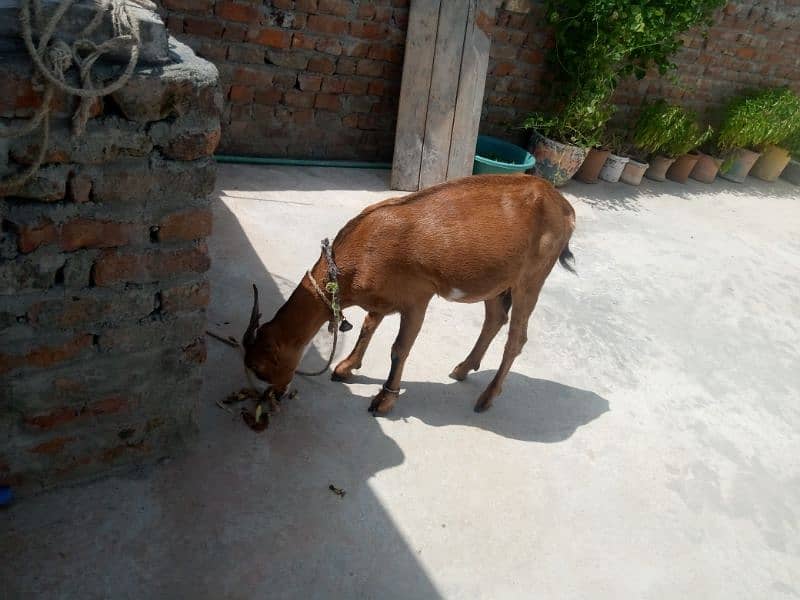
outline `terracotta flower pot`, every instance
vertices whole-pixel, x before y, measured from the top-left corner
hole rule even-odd
[[[723,162],[722,158],[716,158],[701,152],[698,155],[698,159],[690,175],[694,179],[703,183],[709,184],[713,183]]]
[[[631,158],[625,165],[620,176],[619,181],[627,184],[636,186],[640,185],[642,178],[649,167],[649,163],[645,163],[639,162]]]
[[[574,177],[579,180],[585,183],[597,183],[600,172],[604,165],[608,157],[611,153],[607,150],[592,148],[588,154]]]
[[[751,173],[754,176],[765,181],[776,181],[791,159],[789,152],[777,146],[769,145],[765,150],[752,168]]]
[[[796,185],[800,186],[800,161],[796,160],[791,160],[787,166],[782,173],[780,177]]]
[[[577,172],[587,155],[587,150],[576,146],[567,145],[548,138],[534,131],[531,140],[530,152],[535,156],[534,174],[547,179],[556,186],[562,186]]]
[[[760,156],[760,153],[753,152],[749,150],[739,148],[734,150],[725,157],[724,161],[719,173],[720,176],[730,181],[738,183],[742,183]]]
[[[683,184],[686,183],[699,158],[699,154],[686,154],[676,158],[674,163],[668,168],[666,175],[670,180]]]
[[[665,181],[668,168],[672,165],[675,160],[676,159],[658,155],[651,159],[650,166],[645,173],[646,177],[652,180],[659,181]]]
[[[624,157],[613,154],[610,154],[602,168],[599,175],[600,179],[605,181],[614,183],[619,181],[625,167],[630,160],[628,157]]]

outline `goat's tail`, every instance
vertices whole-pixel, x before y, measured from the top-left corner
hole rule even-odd
[[[569,247],[568,243],[567,243],[559,256],[558,260],[561,266],[570,272],[577,275],[577,272],[574,267],[575,258]]]

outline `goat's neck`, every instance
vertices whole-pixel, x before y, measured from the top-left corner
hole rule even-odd
[[[306,274],[288,300],[279,310],[272,321],[272,325],[277,329],[280,338],[288,345],[296,349],[301,350],[309,343],[325,322],[331,319],[331,311],[316,291]],[[315,275],[316,280],[323,285],[320,279]]]

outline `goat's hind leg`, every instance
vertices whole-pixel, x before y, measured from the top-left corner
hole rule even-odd
[[[499,395],[502,390],[503,383],[515,359],[520,353],[527,340],[527,332],[528,322],[537,302],[546,274],[531,285],[518,291],[516,287],[513,292],[514,303],[510,318],[509,332],[500,366],[492,381],[480,396],[474,408],[475,412],[484,412],[490,408],[495,397]]]
[[[481,332],[473,348],[465,360],[456,366],[449,376],[453,379],[463,381],[470,371],[477,371],[488,347],[499,331],[508,320],[508,314],[512,301],[510,289],[498,296],[485,301],[485,318]]]
[[[339,363],[335,368],[330,378],[335,381],[345,381],[352,375],[352,371],[361,368],[363,357],[375,331],[382,321],[385,315],[374,312],[369,312],[365,318],[357,341],[350,355]]]

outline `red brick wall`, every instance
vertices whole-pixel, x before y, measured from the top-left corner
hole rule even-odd
[[[800,0],[765,0],[760,2],[732,2],[719,12],[706,38],[698,30],[685,35],[685,46],[674,59],[678,67],[671,77],[650,76],[640,81],[633,80],[625,82],[618,87],[614,100],[618,107],[617,124],[632,119],[636,109],[644,99],[664,97],[670,101],[693,109],[714,124],[720,120],[726,101],[742,89],[787,85],[800,94]]]
[[[380,0],[356,2],[347,0],[162,0],[170,31],[218,66],[228,102],[225,112],[220,152],[273,156],[343,158],[387,161],[391,158],[408,12],[408,0]],[[631,80],[621,84],[614,99],[620,110],[614,120],[619,124],[632,120],[642,99],[663,97],[696,109],[714,121],[715,110],[737,91],[746,87],[788,84],[800,92],[800,0],[764,0],[757,3],[732,2],[719,13],[706,41],[698,31],[686,35],[686,47],[674,58],[680,69],[669,77],[649,76],[641,81]],[[553,38],[542,22],[543,0],[531,0],[528,15],[498,8],[485,92],[481,131],[523,144],[528,135],[515,128],[531,110],[542,108],[548,87],[545,57]]]
[[[646,99],[664,98],[696,110],[712,123],[718,122],[724,103],[739,90],[754,87],[789,85],[800,94],[800,0],[765,0],[757,3],[732,2],[719,12],[705,39],[700,30],[687,33],[684,46],[674,59],[679,69],[661,78],[655,72],[642,80],[630,79],[620,84],[613,99],[619,110],[611,123],[623,127],[635,119],[638,106]],[[527,134],[508,128],[522,120],[529,111],[540,107],[547,94],[547,66],[544,59],[552,38],[542,26],[543,2],[533,0],[531,14],[521,15],[499,10],[487,80],[481,131],[524,144]]]
[[[161,0],[170,32],[218,66],[227,103],[223,119],[223,136],[218,152],[287,157],[380,160],[391,160],[408,12],[408,0],[382,0],[360,3],[349,0],[275,0],[271,1],[193,0]]]
[[[531,0],[531,11],[527,14],[514,13],[502,8],[498,9],[488,67],[480,132],[499,137],[524,145],[528,134],[518,129],[519,124],[531,111],[543,108],[547,98],[547,74],[546,55],[553,42],[552,35],[548,28],[542,26],[544,14],[544,4],[538,0]]]

